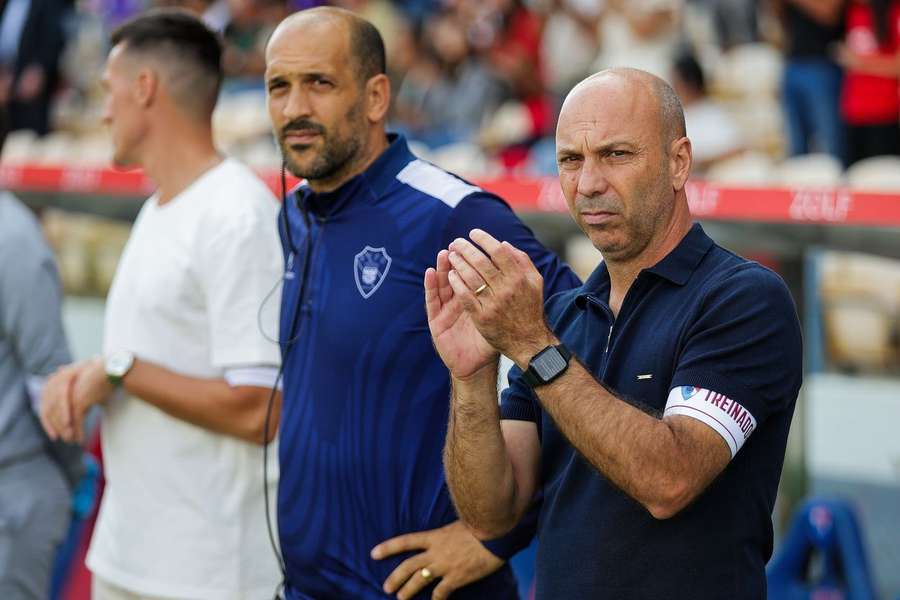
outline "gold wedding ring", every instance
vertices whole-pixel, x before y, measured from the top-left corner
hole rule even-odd
[[[474,291],[474,295],[478,295],[484,291],[488,288],[488,284],[484,283],[475,290]]]
[[[427,582],[431,580],[433,577],[432,573],[426,566],[419,571],[420,576]]]

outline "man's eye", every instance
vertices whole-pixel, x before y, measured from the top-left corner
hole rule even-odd
[[[622,150],[614,150],[609,153],[611,157],[617,158],[622,157],[629,156],[630,152]]]

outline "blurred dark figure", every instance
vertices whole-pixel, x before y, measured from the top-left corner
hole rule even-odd
[[[29,129],[40,135],[46,134],[50,129],[50,103],[59,79],[59,61],[64,45],[63,23],[67,7],[59,0],[0,0],[0,103],[7,103],[10,130]]]
[[[841,86],[841,69],[831,58],[832,47],[840,40],[842,7],[845,0],[775,0],[784,27],[786,39],[784,80],[782,85],[783,101],[789,140],[789,154],[793,156],[808,153],[813,150],[830,154],[839,159],[844,159],[844,133],[839,110],[839,98]]]
[[[413,137],[431,147],[474,140],[486,117],[496,109],[504,94],[504,88],[488,68],[485,60],[475,53],[467,40],[464,26],[454,12],[444,12],[433,16],[427,20],[417,42],[418,52],[398,90],[393,124],[401,127]]]
[[[759,25],[758,20],[759,0],[712,0],[711,5],[715,27],[720,48],[725,51],[739,45],[753,43],[759,41]],[[812,2],[817,2],[820,0],[808,0]]]
[[[683,105],[687,134],[692,143],[693,159],[692,173],[701,174],[717,162],[739,155],[745,148],[740,132],[732,116],[718,103],[707,95],[704,73],[701,66],[692,54],[684,53],[677,57],[673,63],[671,76],[672,86]]]
[[[525,127],[516,135],[503,136],[499,139],[490,132],[481,142],[488,147],[502,140],[499,157],[506,169],[514,169],[525,165],[532,145],[553,131],[556,113],[552,97],[546,89],[544,83],[544,68],[541,53],[541,18],[522,0],[498,0],[493,3],[494,11],[492,19],[496,25],[489,46],[485,46],[486,55],[493,71],[509,90],[513,104],[517,110],[527,117],[524,121]],[[469,36],[474,36],[477,29],[477,22],[470,26]],[[474,0],[468,0],[469,7],[479,4]],[[495,122],[493,129],[498,129]]]
[[[838,61],[846,68],[841,100],[841,111],[847,126],[847,165],[869,157],[900,154],[900,80],[900,0],[851,0],[847,8],[844,25],[845,32],[844,43],[838,50]]]
[[[231,20],[231,8],[228,0],[157,0],[154,7],[173,7],[182,8],[191,12],[199,16],[210,29],[221,34],[229,24]]]
[[[234,79],[242,79],[254,86],[261,86],[261,79],[265,69],[264,55],[266,42],[278,23],[288,15],[289,9],[286,0],[227,0],[229,20],[223,31],[224,49],[222,60],[226,77]]]
[[[53,255],[42,234],[39,224],[30,210],[11,194],[0,188],[0,597],[4,600],[46,600],[50,590],[52,566],[69,524],[72,487],[82,475],[82,453],[79,446],[50,442],[38,421],[40,394],[48,375],[71,360],[61,318],[62,292]],[[0,152],[6,135],[5,107],[0,102]]]

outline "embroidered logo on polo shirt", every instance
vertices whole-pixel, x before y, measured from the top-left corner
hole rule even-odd
[[[384,247],[376,248],[365,246],[354,258],[354,278],[358,290],[364,299],[371,297],[384,281],[388,273],[392,260],[386,251]]]
[[[704,422],[721,435],[728,445],[733,457],[756,428],[757,422],[753,415],[741,404],[723,394],[710,390],[693,386],[679,386],[671,390],[667,400],[664,416],[675,415],[689,416]]]

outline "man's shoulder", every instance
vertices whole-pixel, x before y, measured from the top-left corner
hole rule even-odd
[[[426,198],[451,210],[456,208],[465,199],[475,196],[493,196],[480,187],[450,172],[424,160],[416,158],[410,162],[396,174],[396,181],[402,186],[397,188],[400,193],[407,194],[411,197]]]
[[[225,200],[236,201],[250,200],[256,202],[277,203],[276,197],[266,184],[250,167],[234,158],[226,158],[221,164],[214,180],[214,184]]]
[[[787,290],[787,286],[781,276],[771,269],[753,260],[747,259],[714,243],[711,249],[708,258],[704,263],[705,276],[702,280],[703,284],[707,286],[725,285],[730,288],[750,290],[761,293],[775,289]]]
[[[44,248],[46,245],[37,219],[25,205],[14,196],[7,192],[0,191],[0,246],[5,248],[28,249],[32,251],[37,248]]]
[[[277,199],[261,178],[248,167],[235,159],[227,158],[216,169],[212,176],[201,181],[200,185],[191,190],[198,214],[218,226],[238,225],[252,223],[262,220],[268,225],[273,222],[279,207]]]
[[[764,315],[770,319],[780,316],[796,321],[796,310],[793,298],[787,285],[780,275],[768,267],[715,245],[700,270],[702,276],[697,279],[695,290],[704,304],[716,302],[732,306],[734,310],[743,310],[752,307],[754,314]]]

